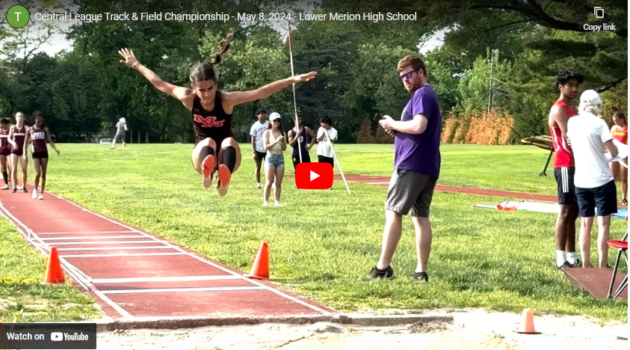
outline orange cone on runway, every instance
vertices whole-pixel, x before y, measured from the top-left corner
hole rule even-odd
[[[533,312],[529,309],[524,309],[522,314],[522,318],[520,327],[518,333],[523,334],[540,334],[540,332],[536,332],[534,325],[533,316]]]
[[[245,275],[247,277],[257,279],[269,279],[269,255],[268,246],[267,242],[262,241],[260,246],[258,250],[257,254],[251,268],[250,273]]]
[[[44,280],[43,284],[61,284],[65,283],[63,271],[58,254],[56,247],[52,247],[50,253],[45,274]]]

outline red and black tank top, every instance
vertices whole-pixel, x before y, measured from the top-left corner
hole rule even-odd
[[[227,114],[224,110],[222,104],[221,92],[217,91],[215,99],[214,109],[211,111],[207,111],[202,107],[200,99],[196,96],[193,103],[192,114],[194,125],[194,129],[197,142],[209,137],[218,143],[225,139],[225,138],[232,137],[232,114]]]
[[[8,136],[9,130],[1,129],[0,127],[0,150],[5,150],[10,148],[10,145],[8,141]]]
[[[21,129],[16,126],[18,125],[14,126],[13,135],[13,139],[17,146],[18,147],[13,150],[16,151],[22,151],[23,149],[26,133],[26,126],[24,125]]]
[[[33,146],[33,152],[37,153],[47,151],[46,138],[46,130],[42,128],[43,129],[37,129],[36,130],[34,126],[29,129],[29,131]]]
[[[550,125],[549,129],[552,137],[552,141],[555,153],[554,168],[570,167],[574,167],[574,160],[572,150],[566,139],[562,137],[560,126],[551,127]],[[570,118],[578,114],[577,110],[571,106],[568,105],[563,101],[559,99],[554,104],[554,106],[558,106],[564,109],[568,117]]]

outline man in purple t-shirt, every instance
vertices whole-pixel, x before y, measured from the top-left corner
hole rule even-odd
[[[439,176],[441,161],[440,151],[441,115],[439,101],[433,89],[428,85],[425,63],[417,56],[407,56],[398,62],[397,70],[406,90],[411,93],[411,97],[404,110],[400,121],[396,121],[387,115],[379,122],[387,133],[395,137],[395,169],[390,181],[386,203],[386,219],[381,257],[366,279],[393,277],[393,270],[390,265],[395,251],[402,234],[402,216],[410,214],[415,227],[418,263],[413,278],[419,281],[428,281],[427,266],[431,247],[432,233],[429,218],[430,207],[435,186]]]

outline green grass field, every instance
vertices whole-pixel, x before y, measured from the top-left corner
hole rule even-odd
[[[245,158],[234,179],[227,197],[222,198],[213,190],[209,192],[201,187],[201,179],[190,164],[191,145],[131,145],[126,149],[92,145],[59,145],[63,155],[51,159],[49,167],[49,189],[92,210],[142,228],[242,271],[247,272],[261,239],[270,243],[271,281],[341,311],[400,308],[418,310],[437,307],[478,307],[519,312],[526,307],[541,313],[575,314],[626,321],[628,305],[622,301],[597,301],[585,292],[574,289],[563,274],[554,269],[555,255],[553,232],[555,215],[523,212],[498,212],[470,207],[477,203],[496,204],[507,199],[443,193],[435,194],[432,215],[434,234],[433,249],[429,266],[430,284],[417,284],[410,278],[415,268],[414,231],[410,220],[405,220],[403,236],[392,265],[398,277],[392,281],[359,282],[378,260],[381,248],[386,188],[350,182],[351,195],[344,191],[342,182],[335,183],[334,191],[299,191],[289,179],[283,183],[282,207],[262,207],[262,190],[256,190],[253,178],[254,164],[247,144],[243,150]],[[32,249],[4,219],[0,233],[0,275],[14,282],[0,286],[0,299],[16,303],[8,308],[0,308],[0,318],[6,322],[37,319],[41,321],[99,317],[86,297],[68,287],[44,287],[32,282],[42,278],[45,257]],[[551,169],[547,178],[538,178],[548,154],[531,146],[496,147],[450,145],[442,147],[443,167],[440,184],[467,186],[554,195],[556,186]],[[392,171],[392,145],[337,145],[336,149],[345,173],[389,176]],[[612,235],[620,238],[626,227],[626,221],[613,220]],[[26,306],[46,302],[51,308],[30,316]],[[292,173],[290,158],[286,155],[288,173]],[[597,258],[593,243],[592,259]],[[310,158],[316,159],[313,149]]]

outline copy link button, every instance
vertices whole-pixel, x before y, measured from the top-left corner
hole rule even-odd
[[[327,163],[301,163],[297,165],[295,177],[296,185],[299,189],[328,189],[332,187],[333,183],[333,169],[331,164]]]

